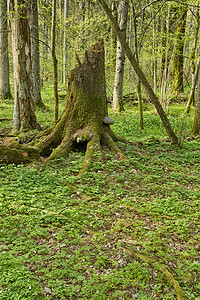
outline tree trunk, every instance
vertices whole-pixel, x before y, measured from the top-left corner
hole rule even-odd
[[[200,67],[200,57],[199,60],[198,60],[194,76],[193,78],[191,91],[187,102],[186,108],[184,112],[186,114],[188,114],[190,110],[190,107],[194,99],[195,94],[195,90],[198,80],[199,73]]]
[[[136,91],[137,93],[138,103],[140,126],[140,130],[142,130],[144,129],[143,114],[143,107],[141,91],[141,83],[138,77],[137,78]],[[134,36],[134,50],[136,59],[139,65],[139,51],[138,46],[137,29],[137,21],[136,17],[134,4],[132,3],[133,18]]]
[[[116,64],[115,79],[114,83],[113,104],[113,110],[118,112],[124,110],[123,105],[123,98],[122,100],[123,92],[123,82],[124,72],[125,54],[121,44],[119,40],[117,42],[117,49]],[[125,0],[121,0],[119,5],[119,27],[121,31],[121,33],[124,37],[125,39],[126,35],[127,20],[128,12],[128,7],[129,1]]]
[[[196,99],[195,110],[195,114],[194,118],[193,125],[191,133],[195,135],[196,134],[200,134],[200,68],[198,68],[199,73],[198,76],[197,92]]]
[[[116,36],[113,32],[112,28],[111,26],[110,37],[110,69],[110,76],[112,79],[112,74],[114,71],[116,64],[116,57],[117,41]],[[116,2],[114,1],[112,1],[111,4],[112,13],[115,19],[116,21],[118,17]]]
[[[109,20],[111,25],[117,36],[123,48],[125,53],[130,61],[136,73],[144,87],[149,98],[151,102],[155,107],[162,121],[165,128],[170,139],[173,144],[179,144],[179,143],[178,139],[173,130],[165,112],[162,107],[155,94],[152,88],[147,80],[136,59],[129,47],[129,46],[121,33],[119,28],[112,15],[112,13],[106,4],[104,0],[98,0],[98,1],[106,14]]]
[[[57,68],[58,62],[56,57],[55,48],[55,37],[56,19],[56,0],[52,0],[52,24],[51,33],[51,37],[52,49],[51,47],[53,66],[53,72],[54,90],[54,121],[56,122],[58,119],[58,91],[57,87],[58,81],[58,73]]]
[[[30,4],[30,24],[31,44],[31,49],[32,69],[33,89],[33,94],[35,106],[44,107],[44,105],[41,98],[41,90],[40,73],[40,69],[39,48],[39,43],[38,22],[38,11],[37,0],[31,0],[29,6]]]
[[[166,11],[167,16],[163,19],[162,39],[161,66],[161,97],[160,101],[165,111],[168,111],[169,103],[172,91],[171,86],[171,74],[172,56],[173,52],[174,38],[175,26],[177,22],[177,19],[176,8],[173,3],[169,2],[167,5],[167,13]]]
[[[90,166],[94,152],[100,149],[101,143],[106,145],[112,150],[117,152],[118,156],[122,156],[119,148],[115,145],[114,140],[126,141],[117,137],[116,137],[109,127],[114,121],[108,117],[107,101],[106,96],[105,73],[104,50],[103,41],[99,39],[99,42],[91,47],[91,51],[86,51],[85,55],[85,59],[83,63],[77,58],[79,65],[71,72],[70,83],[66,99],[66,106],[61,118],[56,125],[52,128],[50,133],[39,142],[36,146],[39,150],[42,156],[46,156],[50,155],[47,161],[53,159],[63,156],[65,156],[72,150],[77,147],[86,147],[85,159],[81,170],[80,175],[86,171]]]
[[[153,85],[155,95],[157,92],[157,74],[158,60],[157,56],[158,48],[158,42],[156,37],[158,33],[158,30],[157,30],[159,26],[158,24],[159,22],[159,15],[156,19],[156,12],[154,12],[154,6],[152,9],[153,28],[153,39],[152,43],[153,53]]]
[[[28,11],[26,0],[10,0],[10,10],[12,13],[11,23],[12,33],[13,64],[14,68],[14,84],[15,96],[14,105],[13,128],[14,130],[21,131],[28,129],[40,129],[39,125],[36,118],[32,93],[32,82],[31,77],[32,71],[31,71],[30,32],[29,24],[27,19]]]
[[[187,6],[182,7],[182,5],[180,5],[179,19],[178,22],[176,32],[176,38],[174,51],[173,70],[173,92],[176,94],[182,93],[184,91],[183,78],[183,72],[184,56],[183,52],[184,48],[185,36],[186,20],[187,14]]]
[[[67,34],[66,29],[67,31],[67,23],[69,7],[69,0],[65,0],[64,3],[64,35],[63,39],[64,43],[64,50],[63,60],[64,58],[63,65],[63,79],[64,85],[66,85],[67,79],[67,72],[68,56],[68,49]]]
[[[7,1],[5,0],[0,0],[0,98],[5,99],[12,98],[10,90],[9,77],[9,66],[8,47],[8,39],[7,18]]]
[[[49,82],[49,73],[50,75],[49,69],[49,65],[48,67],[49,61],[49,53],[50,47],[48,46],[49,44],[49,36],[48,21],[45,20],[44,24],[43,22],[42,38],[44,42],[44,44],[42,44],[42,56],[43,60],[42,67],[42,74],[41,79],[42,87],[43,87],[45,82]],[[48,8],[50,4],[49,5],[49,0],[44,0],[44,6]],[[47,19],[49,19],[49,16],[47,16]]]

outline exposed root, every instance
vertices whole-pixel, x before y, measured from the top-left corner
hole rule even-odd
[[[95,151],[100,150],[100,140],[98,136],[98,134],[95,138],[95,136],[87,143],[87,147],[83,164],[78,176],[79,176],[80,179],[84,173],[90,168],[93,160],[93,156],[95,152]]]
[[[121,159],[123,159],[123,156],[121,151],[117,145],[115,143],[112,138],[108,133],[109,132],[104,132],[102,135],[102,142],[109,147],[109,149],[115,153],[117,154],[115,155]]]
[[[144,255],[140,254],[135,251],[131,251],[125,248],[122,249],[125,251],[130,253],[128,254],[134,255],[136,258],[141,260],[150,264],[156,265],[163,273],[166,277],[170,284],[176,289],[177,295],[177,300],[184,300],[185,298],[184,292],[177,281],[175,279],[172,274],[171,274],[166,266],[162,264],[161,265],[155,261],[155,260]]]
[[[63,138],[64,130],[64,129],[66,125],[66,116],[64,113],[63,115],[59,122],[55,125],[49,129],[50,131],[49,133],[47,128],[47,130],[44,135],[41,135],[45,137],[35,146],[38,148],[41,155],[48,156],[52,151],[52,149],[57,147],[61,142]]]
[[[60,157],[67,157],[67,156],[72,149],[73,145],[73,141],[71,136],[71,132],[69,131],[68,131],[65,136],[61,143],[60,144],[56,149],[55,148],[49,157],[48,157],[46,161],[48,162],[48,161],[56,159]]]

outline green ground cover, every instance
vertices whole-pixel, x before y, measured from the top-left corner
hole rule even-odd
[[[119,144],[126,157],[122,162],[106,149],[102,149],[103,157],[97,154],[91,170],[80,180],[77,176],[84,158],[84,152],[72,152],[68,158],[58,160],[47,166],[40,163],[28,165],[0,165],[0,299],[10,300],[27,299],[127,299],[177,299],[177,291],[175,287],[180,286],[185,295],[185,299],[200,299],[200,233],[200,212],[199,208],[200,196],[200,139],[188,138],[192,123],[193,111],[188,118],[182,115],[184,105],[171,104],[169,117],[176,131],[184,141],[180,148],[170,145],[160,120],[152,107],[146,104],[144,115],[145,130],[141,133],[138,127],[138,118],[137,107],[129,105],[124,113],[112,115],[115,120],[113,128],[118,134],[134,141],[145,141],[140,147]],[[2,132],[10,129],[12,122],[12,101],[8,100],[0,103],[0,124]],[[44,127],[52,124],[53,114],[50,97],[47,90],[44,95],[45,102],[49,108],[45,111],[37,111],[39,121]],[[174,277],[170,284],[170,275]],[[61,110],[64,104],[62,99]]]

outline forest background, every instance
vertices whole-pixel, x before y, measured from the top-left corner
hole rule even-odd
[[[28,1],[32,6],[26,7],[26,1],[10,1],[10,8],[0,14],[2,27],[8,24],[8,29],[1,27],[1,35],[7,33],[7,45],[1,43],[1,68],[0,72],[1,110],[1,142],[13,149],[18,144],[27,143],[38,134],[38,128],[47,129],[59,119],[65,106],[65,99],[71,71],[78,62],[83,60],[84,54],[99,38],[103,38],[105,51],[105,72],[109,114],[116,121],[112,127],[114,132],[135,143],[118,145],[124,156],[123,161],[103,147],[103,156],[99,153],[95,154],[92,167],[82,179],[77,176],[84,159],[84,153],[78,149],[67,157],[59,159],[47,165],[36,162],[29,165],[1,164],[2,177],[0,189],[1,197],[1,259],[0,299],[129,299],[198,299],[200,290],[199,279],[199,162],[200,98],[199,53],[199,1],[106,1],[119,25],[125,13],[126,39],[130,48],[162,106],[178,138],[179,145],[171,144],[161,121],[146,92],[128,60],[123,60],[123,52],[113,30],[98,1]],[[30,26],[31,48],[37,40],[40,50],[32,50],[32,73],[28,91],[33,91],[33,109],[37,122],[26,128],[15,127],[16,95],[16,85],[14,91],[15,53],[12,49],[11,34],[17,34],[14,29],[21,18],[14,18],[11,8],[15,8],[23,3],[27,10],[26,26]],[[32,37],[35,26],[31,27],[33,7],[37,4],[38,10],[37,16],[39,37]],[[34,69],[35,53],[39,54],[40,69]],[[1,1],[1,8],[5,8],[5,1]],[[9,24],[14,25],[11,32]],[[120,29],[125,35],[125,28]],[[14,105],[11,95],[15,98]]]

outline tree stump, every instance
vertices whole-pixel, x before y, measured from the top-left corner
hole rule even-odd
[[[78,65],[71,71],[70,82],[66,98],[66,103],[64,111],[60,119],[54,127],[52,127],[50,131],[36,146],[39,150],[41,156],[48,156],[47,161],[61,157],[65,157],[71,151],[76,147],[85,145],[86,147],[85,157],[82,168],[80,172],[80,176],[90,167],[94,152],[100,149],[102,144],[106,145],[112,150],[116,152],[119,157],[122,156],[120,150],[114,141],[119,140],[123,142],[127,142],[122,138],[120,138],[115,135],[110,128],[110,126],[114,121],[108,117],[108,113],[106,93],[105,72],[104,50],[103,41],[99,40],[95,45],[92,45],[91,49],[85,53],[85,58],[82,64],[77,56]]]

